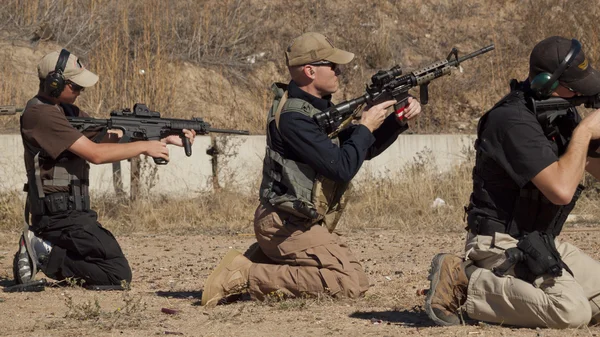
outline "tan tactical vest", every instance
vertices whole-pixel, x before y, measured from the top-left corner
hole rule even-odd
[[[298,112],[310,117],[319,111],[306,101],[294,98],[287,98],[287,84],[275,83],[272,87],[275,97],[267,119],[267,144],[263,167],[263,177],[260,189],[260,200],[266,202],[278,209],[301,218],[307,219],[307,225],[320,224],[327,227],[330,232],[334,230],[340,218],[345,205],[343,194],[348,188],[349,184],[336,182],[326,178],[319,174],[308,165],[285,158],[271,148],[271,143],[268,125],[274,120],[278,128],[281,114],[292,112]],[[275,181],[286,188],[283,194],[279,194],[273,189]],[[339,145],[339,140],[334,137],[333,142]]]
[[[25,150],[25,156],[33,156],[33,165],[27,164],[32,162],[26,158],[27,182],[25,189],[28,194],[27,199],[29,211],[34,215],[45,215],[56,214],[71,210],[89,210],[90,205],[89,190],[89,165],[86,160],[69,152],[63,153],[55,160],[42,149],[37,147],[22,137]],[[22,114],[26,114],[28,109],[37,104],[47,104],[35,98],[28,102]]]

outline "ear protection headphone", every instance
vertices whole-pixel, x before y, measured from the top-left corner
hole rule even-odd
[[[52,97],[59,97],[64,89],[66,82],[63,73],[67,64],[68,59],[70,55],[69,51],[65,49],[62,49],[59,55],[54,71],[50,72],[46,77],[44,81],[44,89],[45,93]]]
[[[575,39],[571,39],[571,46],[569,51],[556,70],[551,74],[547,72],[543,72],[535,76],[532,80],[530,86],[531,89],[535,98],[540,99],[546,99],[550,97],[552,93],[559,85],[558,79],[570,65],[581,50],[581,45],[579,41]]]

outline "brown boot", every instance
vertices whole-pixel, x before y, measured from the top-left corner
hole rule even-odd
[[[457,325],[461,323],[461,318],[459,315],[459,309],[465,303],[467,296],[468,279],[464,268],[462,259],[452,254],[438,254],[434,258],[431,264],[429,279],[431,283],[429,291],[426,298],[425,309],[428,315],[436,324],[444,326]]]
[[[209,307],[213,307],[217,305],[218,301],[225,297],[232,295],[241,293],[248,289],[249,271],[252,262],[237,251],[232,249],[226,255],[214,271],[210,275],[205,283],[201,301],[201,305]]]

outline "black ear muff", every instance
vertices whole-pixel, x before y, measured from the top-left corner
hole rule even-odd
[[[547,72],[543,72],[535,76],[532,80],[530,86],[535,98],[541,100],[549,98],[554,90],[558,87],[559,83],[558,79],[570,65],[581,50],[581,45],[579,41],[575,39],[571,39],[571,46],[569,51],[557,69],[551,74]]]
[[[62,49],[59,55],[54,71],[50,72],[46,77],[44,81],[44,89],[45,93],[52,97],[59,97],[64,89],[66,82],[63,74],[69,57],[71,53],[65,49]]]

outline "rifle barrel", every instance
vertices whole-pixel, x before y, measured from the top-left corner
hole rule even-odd
[[[0,106],[0,115],[13,115],[19,112],[23,112],[23,108],[17,108],[14,106]]]
[[[208,132],[221,133],[237,134],[242,135],[248,135],[250,134],[249,131],[245,130],[234,130],[222,129],[208,128],[207,130]]]
[[[473,52],[464,56],[458,58],[458,63],[456,60],[448,62],[453,66],[457,66],[462,62],[466,60],[480,55],[488,52],[495,49],[495,44],[491,44],[487,46]]]

